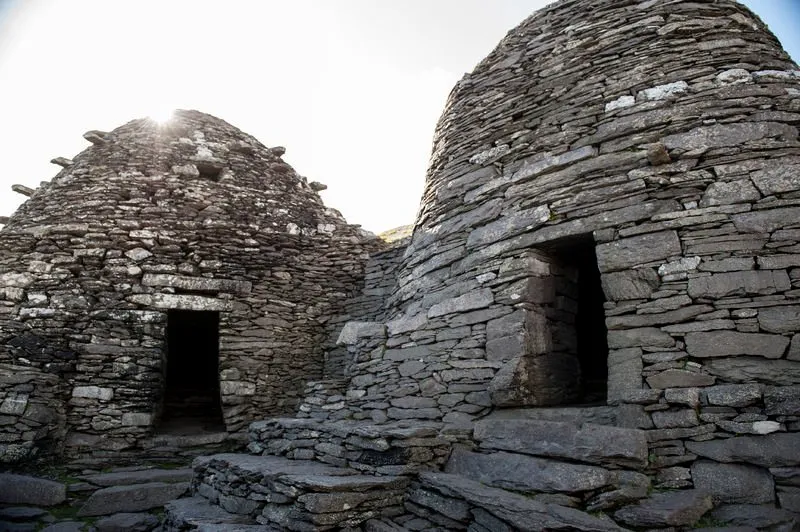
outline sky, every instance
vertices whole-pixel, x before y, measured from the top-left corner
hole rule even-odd
[[[269,146],[286,146],[285,160],[302,175],[330,186],[321,194],[326,204],[341,211],[349,221],[376,232],[413,223],[421,196],[434,128],[452,86],[486,56],[509,30],[550,0],[225,0],[0,0],[0,215],[10,215],[25,198],[9,189],[15,182],[34,188],[42,181],[51,179],[61,169],[48,161],[59,156],[71,158],[89,145],[81,136],[90,129],[111,130],[135,118],[164,116],[172,108],[195,109],[220,117]],[[800,57],[800,0],[748,0],[743,2],[764,19],[796,61]]]

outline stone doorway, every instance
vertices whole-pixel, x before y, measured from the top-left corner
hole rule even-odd
[[[554,349],[562,350],[576,357],[580,368],[580,382],[576,395],[569,403],[586,403],[606,402],[608,375],[608,346],[604,307],[605,299],[595,251],[595,243],[591,235],[557,242],[546,250],[550,258],[555,284],[555,304],[547,313],[553,337]]]
[[[224,430],[220,398],[219,375],[219,312],[182,310],[169,310],[167,320],[167,343],[165,367],[165,386],[161,417],[160,432],[190,432]]]
[[[547,243],[521,256],[515,266],[523,277],[509,288],[509,299],[515,303],[516,311],[487,323],[486,359],[505,362],[488,386],[493,405],[500,407],[535,407],[603,404],[607,401],[608,373],[608,347],[604,305],[605,299],[595,252],[595,244],[591,235]]]

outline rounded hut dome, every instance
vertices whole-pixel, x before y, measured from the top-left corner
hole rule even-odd
[[[375,237],[347,223],[336,210],[325,208],[315,189],[281,159],[284,148],[269,148],[220,119],[195,111],[177,111],[169,121],[135,120],[110,132],[90,131],[84,137],[93,144],[73,159],[54,159],[64,169],[51,181],[36,189],[0,232],[0,392],[12,394],[23,406],[7,426],[13,436],[0,445],[0,461],[15,460],[34,451],[36,443],[67,446],[71,453],[135,448],[167,421],[200,416],[204,424],[229,433],[240,431],[253,419],[294,410],[307,380],[322,377],[329,316],[340,313],[345,299],[360,289],[369,252],[379,247]],[[18,393],[11,375],[34,384]],[[27,403],[36,411],[39,421],[27,419]],[[28,435],[31,422],[38,431],[33,441]]]

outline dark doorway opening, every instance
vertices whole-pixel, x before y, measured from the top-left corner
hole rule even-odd
[[[588,404],[606,402],[608,373],[608,347],[604,308],[605,300],[596,256],[594,239],[589,235],[556,242],[546,248],[560,274],[557,278],[556,290],[558,310],[557,315],[562,324],[555,327],[562,338],[554,342],[577,357],[581,373],[577,396],[570,402],[574,404]]]
[[[161,420],[161,431],[224,430],[220,401],[219,378],[219,313],[206,311],[169,310],[167,322],[167,351],[164,399]]]

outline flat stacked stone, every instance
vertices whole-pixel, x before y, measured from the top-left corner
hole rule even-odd
[[[370,474],[391,475],[404,475],[413,474],[423,470],[438,469],[444,464],[450,452],[450,442],[439,434],[440,425],[433,423],[414,423],[398,422],[379,425],[356,421],[321,421],[299,418],[276,418],[251,424],[249,450],[253,453],[286,457],[292,459],[308,460],[313,459],[324,463],[351,468]]]
[[[307,460],[293,460],[272,456],[257,456],[237,454],[222,454],[197,459],[194,464],[196,474],[193,483],[193,491],[230,513],[251,517],[262,524],[288,530],[330,530],[356,526],[369,519],[401,514],[405,488],[409,485],[406,477],[360,475],[358,471]]]

